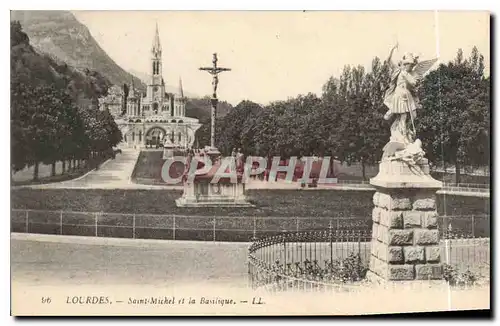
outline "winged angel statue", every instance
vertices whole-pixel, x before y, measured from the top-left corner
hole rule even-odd
[[[414,121],[418,110],[420,106],[415,88],[418,81],[422,79],[429,71],[432,66],[436,63],[438,58],[419,62],[418,57],[411,53],[405,53],[398,64],[393,63],[392,58],[393,51],[399,46],[397,44],[391,51],[388,60],[391,67],[391,72],[390,85],[385,94],[384,103],[388,110],[383,119],[389,120],[395,117],[391,127],[391,135],[389,143],[384,148],[384,152],[383,159],[400,159],[412,163],[417,161],[425,155],[421,148],[421,141],[416,138],[416,133]]]

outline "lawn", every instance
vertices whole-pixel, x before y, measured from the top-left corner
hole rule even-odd
[[[181,196],[181,191],[147,190],[57,189],[25,189],[16,189],[11,192],[12,208],[51,211],[56,212],[30,212],[28,230],[24,212],[14,211],[11,217],[11,232],[24,232],[58,234],[136,238],[145,238],[187,240],[248,241],[254,236],[259,237],[271,235],[284,231],[325,230],[330,227],[347,230],[363,230],[367,231],[371,230],[372,202],[373,192],[369,191],[299,190],[256,190],[248,191],[248,195],[256,207],[250,208],[177,208],[174,201]],[[441,215],[446,211],[447,215],[489,214],[489,198],[448,196],[438,196],[438,209]],[[470,218],[454,218],[449,220],[453,230],[453,237],[470,236],[471,232],[477,237],[489,237],[490,231],[489,218],[478,218],[472,223]],[[96,214],[90,213],[79,214],[69,213],[60,216],[59,210],[82,212],[105,212],[99,218],[98,225],[95,225]],[[136,214],[134,222],[131,214]],[[131,215],[120,215],[115,213],[123,213]],[[64,226],[60,228],[61,220]],[[165,215],[160,217],[154,214]]]
[[[249,190],[247,194],[256,207],[252,208],[180,208],[175,206],[175,200],[181,196],[182,191],[145,190],[63,189],[30,189],[25,188],[11,190],[11,199],[12,207],[22,209],[57,210],[128,213],[168,214],[222,216],[239,216],[328,217],[371,216],[373,191],[299,190]],[[490,199],[486,198],[444,195],[437,195],[439,215],[471,215],[490,214]]]
[[[138,162],[135,168],[132,178],[136,183],[145,184],[165,184],[161,176],[161,170],[164,162],[162,149],[157,151],[141,151]],[[344,164],[336,164],[336,169],[338,172],[337,178],[340,180],[363,180],[361,165],[356,163],[351,165]],[[461,177],[460,183],[483,184],[490,184],[490,176],[476,176],[463,174]],[[448,183],[455,183],[455,174],[439,172],[432,172],[431,175],[436,179]],[[378,166],[367,165],[365,169],[366,177],[368,179],[376,176],[378,172]],[[179,175],[183,169],[183,165],[177,162],[170,170],[170,175],[174,178]],[[176,155],[182,155],[182,153],[176,153]]]
[[[350,165],[344,164],[337,167],[339,172],[338,179],[341,180],[362,180],[362,169],[360,164],[356,163]],[[460,183],[481,184],[490,184],[491,180],[489,176],[474,175],[470,175],[462,174],[460,178]],[[446,183],[455,183],[455,173],[431,172],[432,177],[438,180],[442,181]],[[368,179],[376,176],[378,172],[378,166],[366,165],[366,176]]]

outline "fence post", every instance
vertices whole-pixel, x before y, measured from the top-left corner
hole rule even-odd
[[[213,222],[213,240],[215,243],[216,235],[216,218],[214,215]]]
[[[330,262],[333,266],[333,242],[332,225],[332,220],[330,220],[329,232],[330,248]]]
[[[98,231],[97,233],[98,227],[97,228],[98,222],[98,212],[96,212],[94,213],[95,221],[95,234],[96,238],[98,235]]]
[[[26,210],[26,222],[25,220],[26,233],[29,233],[29,212],[30,211]]]
[[[62,224],[63,218],[63,213],[61,209],[60,214],[60,235],[64,234],[63,233],[63,222]]]
[[[172,221],[173,224],[172,229],[172,236],[174,241],[175,239],[175,214],[174,217]]]
[[[475,236],[475,230],[474,232],[475,226],[475,218],[473,214],[472,217],[472,237],[474,240]]]
[[[287,261],[286,256],[287,256],[286,243],[286,234],[283,235],[283,239],[284,255],[284,270],[286,270],[286,269],[287,264],[286,266]]]
[[[255,242],[256,236],[256,217],[254,214],[253,219],[253,236]]]
[[[135,238],[135,232],[136,220],[136,216],[134,212],[133,217],[133,232],[132,236],[134,240]]]

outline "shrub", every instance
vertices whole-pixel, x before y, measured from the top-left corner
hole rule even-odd
[[[446,264],[443,267],[443,278],[452,286],[471,286],[475,285],[479,278],[477,274],[469,270],[463,271],[459,271],[454,267],[450,265]]]

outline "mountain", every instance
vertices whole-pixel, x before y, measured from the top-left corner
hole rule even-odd
[[[200,120],[200,122],[204,123],[210,120],[211,114],[211,105],[210,98],[211,97],[207,96],[202,98],[188,98],[186,105],[186,114],[187,116],[196,118]],[[228,114],[234,107],[229,103],[224,101],[219,101],[217,108],[217,118],[222,118]]]
[[[127,72],[115,63],[99,45],[94,39],[86,26],[82,24],[69,11],[11,11],[11,21],[20,21],[23,31],[28,35],[30,44],[39,52],[45,54],[56,63],[64,66],[64,63],[81,71],[88,69],[99,73],[113,84],[121,86],[125,83],[130,84],[133,74],[135,87],[145,93],[148,76],[143,73],[135,71]],[[209,121],[211,108],[210,99],[184,91],[184,95],[189,98],[186,107],[187,115],[205,121]],[[218,105],[217,117],[223,117],[232,109],[232,105],[221,100]],[[177,93],[178,85],[166,85],[166,92]]]
[[[127,72],[114,62],[93,38],[86,26],[82,24],[75,18],[73,14],[67,11],[11,11],[11,21],[17,20],[21,23],[23,30],[29,37],[30,43],[37,51],[48,54],[53,60],[59,63],[65,63],[73,67],[80,69],[86,68],[98,72],[108,79],[113,84],[118,85],[129,84],[133,78],[137,88],[143,91],[145,90],[145,85],[140,79]]]
[[[66,89],[75,101],[78,104],[86,106],[97,102],[98,98],[107,94],[107,91],[111,84],[108,79],[103,76],[98,72],[87,69],[79,69],[69,66],[65,63],[57,62],[48,55],[43,53],[39,53],[31,46],[29,38],[23,30],[21,25],[17,22],[11,22],[11,40],[10,59],[11,89],[11,96],[15,98],[15,91],[12,90],[17,85],[27,91],[35,89],[37,86],[46,85],[54,86],[55,89]]]

